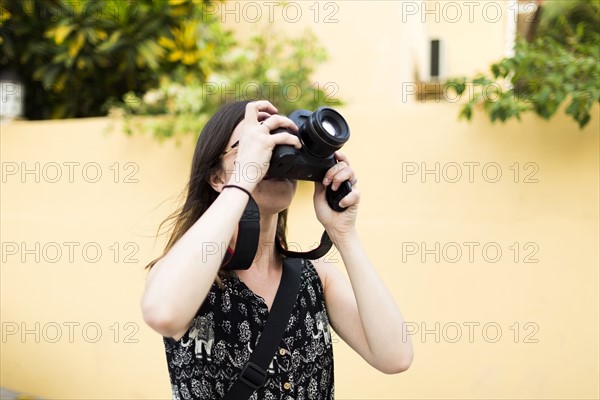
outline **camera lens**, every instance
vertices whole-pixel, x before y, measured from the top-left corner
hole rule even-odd
[[[302,126],[300,132],[300,137],[307,150],[315,156],[324,158],[332,155],[335,151],[339,149],[348,141],[350,134],[348,125],[344,118],[336,111],[327,107],[321,107],[314,112]]]
[[[335,136],[337,132],[334,125],[328,120],[327,119],[323,121],[322,122],[323,127],[326,131],[326,132],[333,136]]]

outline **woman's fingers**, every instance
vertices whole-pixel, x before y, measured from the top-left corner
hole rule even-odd
[[[356,185],[357,179],[355,178],[355,174],[353,170],[349,167],[343,169],[335,175],[332,179],[332,190],[336,191],[340,187],[342,183],[346,181],[350,181],[350,183],[355,182],[353,185]]]
[[[264,121],[269,118],[272,114],[263,111],[259,111],[258,116],[258,121],[260,122]]]
[[[255,124],[258,123],[260,114],[261,112],[265,112],[271,114],[276,114],[277,110],[269,101],[263,100],[258,100],[260,101],[251,102],[246,105],[245,116],[245,120],[250,123],[254,122]]]
[[[236,161],[242,165],[263,165],[268,166],[272,153],[274,147],[281,144],[291,145],[297,148],[301,148],[301,144],[299,138],[290,132],[296,132],[298,129],[294,122],[288,118],[284,116],[276,114],[277,110],[269,101],[262,100],[246,104],[245,117],[242,123],[242,131],[240,135],[239,144]],[[266,169],[262,168],[260,179],[266,173]],[[270,133],[279,129],[283,131],[274,134]]]
[[[327,185],[331,184],[334,191],[338,189],[341,184],[345,181],[348,180],[355,185],[357,181],[356,175],[353,169],[347,165],[345,161],[341,161],[327,171],[323,181],[323,184]]]
[[[341,184],[348,179],[353,186],[357,184],[358,180],[354,171],[350,166],[348,158],[341,152],[338,151],[334,153],[334,158],[338,161],[337,164],[330,168],[327,172],[323,180],[323,184],[326,186],[331,184],[334,191],[338,189]]]
[[[270,135],[274,145],[274,146],[279,145],[285,145],[283,144],[291,145],[298,149],[302,148],[301,147],[301,143],[298,137],[294,135],[290,134],[286,132],[282,132],[275,134]]]
[[[351,192],[342,199],[338,204],[342,207],[349,207],[353,205],[358,204],[360,200],[360,193],[358,189],[354,188],[353,188]]]
[[[298,129],[294,122],[288,118],[284,116],[278,115],[272,115],[261,123],[264,127],[271,131],[281,128],[285,128],[295,132],[295,131],[299,130]]]
[[[340,151],[336,151],[334,154],[334,156],[337,161],[341,161],[345,162],[348,167],[350,164],[348,158],[342,153]]]
[[[343,198],[339,203],[340,206],[346,208],[360,203],[360,191],[356,188],[352,188],[352,191]],[[320,182],[315,182],[315,185],[313,195],[313,202],[320,198],[325,196],[325,186]]]

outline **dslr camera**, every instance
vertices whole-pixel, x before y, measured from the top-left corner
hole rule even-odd
[[[350,136],[349,126],[341,114],[329,107],[321,107],[313,112],[306,110],[295,110],[288,116],[299,128],[297,133],[282,128],[271,132],[272,134],[286,131],[299,137],[302,147],[298,149],[289,145],[278,145],[273,150],[269,168],[266,174],[265,179],[280,178],[321,182],[327,171],[337,163],[334,157],[334,152],[340,149],[348,140]],[[353,190],[349,181],[345,181],[336,191],[331,190],[331,185],[327,186],[326,197],[329,205],[333,210],[342,211],[346,209],[339,206],[339,201]]]

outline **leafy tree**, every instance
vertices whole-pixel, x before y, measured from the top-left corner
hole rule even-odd
[[[75,2],[62,0],[3,0],[0,12],[0,67],[15,67],[25,81],[25,117],[32,119],[63,118],[105,115],[104,104],[108,98],[120,98],[129,91],[141,93],[156,86],[161,75],[189,73],[205,77],[215,66],[213,60],[229,49],[231,41],[228,35],[214,26],[218,24],[214,17],[203,13],[205,1],[201,3],[184,0],[158,1],[146,0],[127,1],[121,0],[84,0]]]
[[[313,110],[322,105],[333,106],[343,104],[335,95],[339,87],[333,82],[311,82],[310,78],[317,64],[327,59],[325,50],[317,44],[317,38],[309,31],[296,38],[290,39],[270,27],[267,31],[250,38],[249,43],[236,47],[220,59],[220,68],[205,78],[189,77],[183,80],[177,76],[163,77],[158,87],[148,91],[139,98],[132,92],[125,95],[122,100],[111,103],[114,114],[125,116],[125,132],[131,134],[135,131],[152,131],[157,138],[164,138],[183,133],[199,133],[204,124],[220,105],[228,101],[266,99],[276,105],[280,113],[285,115],[296,109],[304,109]],[[148,119],[132,119],[135,116],[152,115],[160,117]]]
[[[460,114],[462,118],[471,119],[475,107],[482,107],[489,116],[492,121],[505,121],[511,118],[520,119],[520,115],[525,112],[533,112],[546,119],[550,119],[564,102],[568,102],[566,112],[583,128],[591,118],[590,111],[594,104],[600,101],[600,3],[596,0],[578,0],[574,1],[557,1],[545,2],[537,28],[530,40],[519,37],[516,44],[514,56],[505,58],[490,67],[491,74],[480,74],[470,79],[465,77],[452,79],[447,84],[449,88],[454,89],[460,96],[467,88],[467,82],[472,82],[474,95],[464,104]]]
[[[199,132],[209,116],[225,101],[243,99],[268,98],[285,114],[296,108],[313,109],[323,104],[341,104],[334,97],[337,87],[333,84],[311,83],[309,79],[316,65],[326,59],[325,51],[317,44],[316,37],[309,32],[298,38],[290,39],[278,32],[269,32],[252,38],[249,44],[238,45],[230,32],[224,30],[216,15],[210,12],[212,2],[208,0],[79,0],[3,0],[0,4],[0,67],[16,67],[25,81],[25,116],[30,119],[69,118],[105,115],[113,109],[126,117],[126,132],[131,133],[135,125],[131,117],[137,115],[161,115],[144,124],[160,139],[182,133]],[[263,39],[265,34],[272,39]]]

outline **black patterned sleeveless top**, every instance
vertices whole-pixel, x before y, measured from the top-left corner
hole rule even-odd
[[[204,399],[221,399],[231,388],[256,345],[266,323],[269,311],[263,298],[255,294],[233,273],[222,279],[224,290],[214,283],[185,334],[177,341],[170,337],[163,337],[172,391],[173,400]],[[333,349],[322,284],[312,263],[305,259],[302,263],[301,286],[287,326],[278,349],[267,371],[269,375],[264,386],[255,391],[250,399],[291,400],[318,399],[334,399]]]

